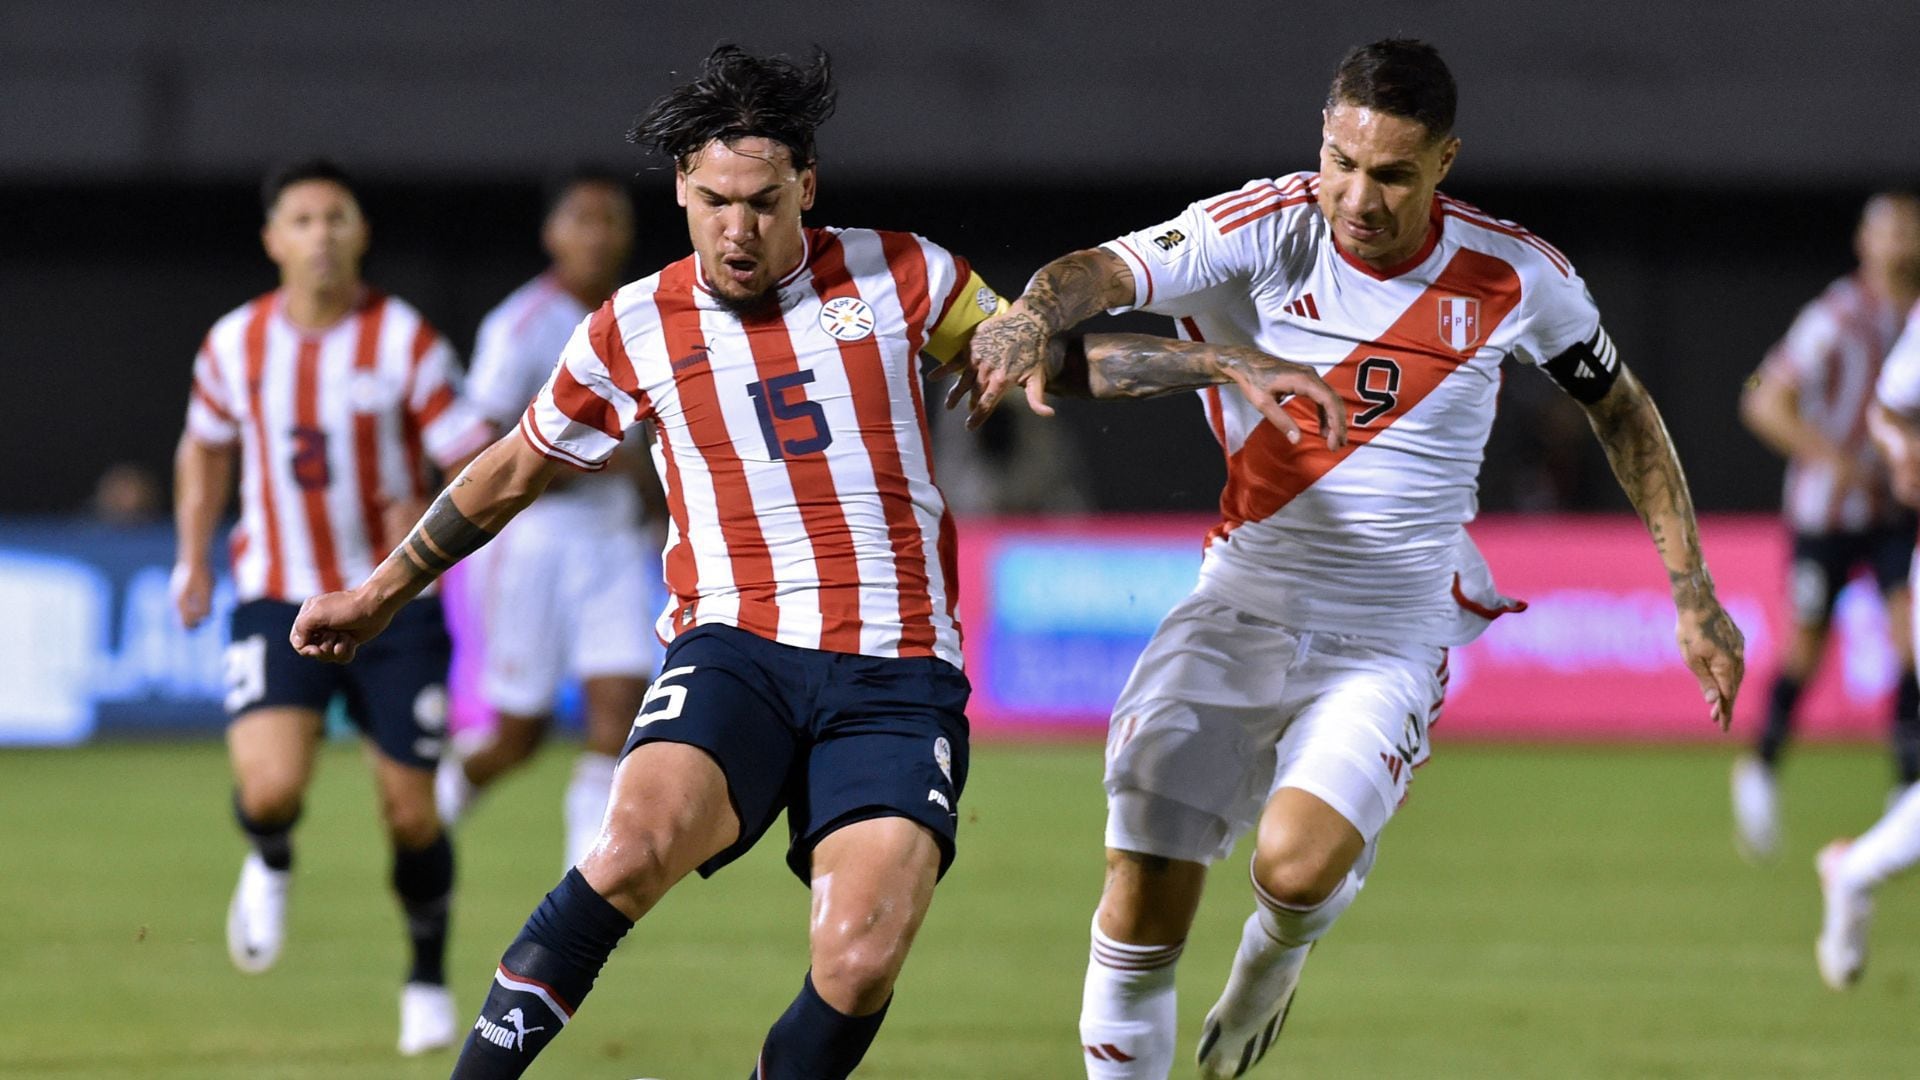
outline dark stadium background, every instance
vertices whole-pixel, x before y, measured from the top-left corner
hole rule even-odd
[[[274,159],[323,151],[361,174],[375,235],[369,279],[413,300],[465,350],[481,313],[536,268],[539,177],[578,159],[635,169],[643,233],[632,266],[641,273],[687,250],[666,175],[620,139],[637,110],[720,40],[795,52],[817,41],[835,54],[843,90],[840,114],[824,131],[820,223],[913,228],[968,255],[1006,292],[1049,256],[1169,217],[1191,199],[1315,163],[1318,106],[1331,65],[1347,46],[1395,32],[1438,43],[1461,82],[1462,157],[1446,190],[1535,230],[1568,253],[1587,278],[1624,353],[1663,405],[1704,510],[1764,510],[1776,497],[1779,467],[1736,422],[1738,386],[1801,304],[1849,264],[1850,225],[1867,191],[1920,181],[1920,86],[1911,66],[1920,8],[1897,3],[1618,3],[1576,20],[1573,7],[1502,0],[1345,5],[945,2],[813,4],[330,4],[11,0],[0,11],[0,358],[11,384],[0,405],[1,512],[75,511],[110,463],[135,460],[164,476],[184,405],[190,356],[212,319],[273,281],[257,243],[256,177]],[[1206,509],[1216,493],[1220,464],[1189,399],[1127,409],[1068,409],[1097,509]],[[1570,510],[1623,507],[1597,450],[1550,392],[1511,380],[1484,478],[1488,510],[1531,505],[1516,471],[1567,445],[1554,503]]]

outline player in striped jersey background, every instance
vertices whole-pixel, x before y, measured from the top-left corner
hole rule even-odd
[[[1886,464],[1868,437],[1868,421],[1876,381],[1920,290],[1920,197],[1888,191],[1867,201],[1854,236],[1858,270],[1833,282],[1799,312],[1784,338],[1773,348],[1741,396],[1741,417],[1758,439],[1787,460],[1782,511],[1794,545],[1788,588],[1793,624],[1771,686],[1766,721],[1750,753],[1737,758],[1731,774],[1736,847],[1750,859],[1770,859],[1778,850],[1780,831],[1776,775],[1802,690],[1820,666],[1837,595],[1857,569],[1871,573],[1885,605],[1889,635],[1901,668],[1890,717],[1897,783],[1904,787],[1920,778],[1920,684],[1916,684],[1910,629],[1908,576],[1916,527],[1914,512],[1894,498]]]
[[[331,698],[343,693],[349,716],[370,743],[382,811],[393,853],[391,881],[404,912],[413,958],[401,999],[400,1051],[409,1055],[450,1045],[457,1030],[443,971],[454,856],[433,804],[433,770],[444,744],[449,643],[437,597],[418,600],[396,613],[394,631],[360,669],[339,669],[290,653],[282,644],[302,600],[362,578],[390,549],[428,493],[428,467],[456,471],[486,442],[487,428],[458,398],[456,360],[447,342],[410,305],[365,284],[359,275],[369,230],[347,176],[332,164],[314,159],[279,170],[265,181],[263,244],[280,274],[280,287],[237,308],[214,324],[195,361],[186,427],[176,451],[176,604],[189,628],[208,617],[213,587],[212,540],[238,474],[242,518],[229,543],[238,601],[225,660],[235,816],[251,844],[230,908],[226,935],[232,960],[243,972],[264,972],[281,952],[296,825]]]

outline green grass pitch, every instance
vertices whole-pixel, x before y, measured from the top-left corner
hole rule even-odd
[[[1886,794],[1884,756],[1866,749],[1810,750],[1793,758],[1785,781],[1790,846],[1779,864],[1754,869],[1737,861],[1727,840],[1726,763],[1730,749],[1627,750],[1451,747],[1443,741],[1402,816],[1389,827],[1372,883],[1312,959],[1288,1030],[1256,1077],[1884,1078],[1920,1074],[1914,1023],[1920,967],[1920,888],[1898,881],[1883,892],[1869,973],[1851,994],[1832,994],[1817,982],[1810,948],[1819,912],[1810,855],[1827,837],[1864,828]],[[329,749],[302,828],[288,947],[274,972],[250,978],[230,969],[222,944],[224,908],[243,849],[228,820],[226,764],[215,743],[0,753],[0,1076],[71,1080],[278,1080],[445,1077],[451,1056],[406,1062],[393,1054],[402,951],[366,771],[353,748]],[[873,1080],[1067,1078],[1082,1075],[1075,1026],[1090,912],[1100,883],[1102,804],[1097,747],[994,747],[976,754],[959,864],[941,889],[886,1026],[860,1075]],[[763,1030],[795,991],[805,964],[806,893],[785,873],[774,841],[711,882],[690,880],[626,940],[577,1020],[529,1074],[537,1078],[706,1080],[746,1075]],[[533,771],[489,794],[463,828],[452,970],[462,1012],[473,1015],[499,952],[560,871],[559,796],[571,754],[552,747]],[[1239,857],[1220,866],[1180,970],[1183,1063],[1217,989],[1249,902]]]

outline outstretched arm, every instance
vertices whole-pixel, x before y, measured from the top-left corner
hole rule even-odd
[[[1667,571],[1678,616],[1677,637],[1686,663],[1696,676],[1716,722],[1727,728],[1744,671],[1744,638],[1718,600],[1701,551],[1695,514],[1686,481],[1670,438],[1654,402],[1632,372],[1622,365],[1617,379],[1603,397],[1584,405],[1592,428],[1604,448],[1617,479],[1647,527]]]
[[[1051,416],[1052,410],[1045,404],[1047,345],[1054,336],[1107,309],[1132,303],[1136,291],[1132,272],[1118,256],[1101,249],[1088,249],[1067,254],[1043,266],[1034,276],[1024,293],[1001,315],[982,324],[973,335],[970,349],[980,388],[968,418],[968,427],[978,427],[1013,387],[1022,387],[1034,412]]]
[[[436,499],[400,545],[356,589],[313,597],[303,604],[290,635],[291,645],[304,656],[341,663],[351,660],[358,647],[382,631],[397,612],[451,566],[489,541],[511,518],[534,501],[560,467],[559,462],[538,453],[516,433],[508,433],[474,459]]]
[[[170,580],[170,591],[183,623],[189,630],[198,626],[210,613],[214,579],[210,556],[213,535],[231,495],[237,452],[234,444],[217,445],[204,442],[187,431],[179,439],[174,460],[174,512],[176,539],[176,557]]]

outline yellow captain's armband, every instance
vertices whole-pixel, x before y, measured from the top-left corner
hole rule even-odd
[[[972,271],[957,292],[945,315],[928,335],[923,351],[943,363],[951,360],[966,343],[977,326],[1004,307],[1007,302],[985,284],[978,274]]]

